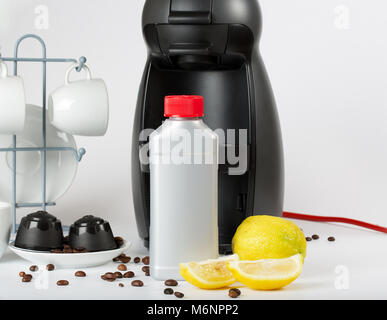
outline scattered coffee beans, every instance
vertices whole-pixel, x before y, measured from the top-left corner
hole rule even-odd
[[[135,287],[142,287],[144,285],[142,281],[140,280],[136,280],[132,281],[131,285]]]
[[[25,272],[21,271],[20,273],[19,271],[19,277],[23,277],[22,278],[25,276]]]
[[[86,273],[83,271],[77,271],[75,274],[76,277],[86,277]]]
[[[133,261],[135,262],[133,263],[137,263],[135,264],[140,263],[141,259],[139,257],[135,257]]]
[[[142,269],[143,272],[145,273],[150,271],[150,267],[148,266],[143,266]]]
[[[60,286],[65,286],[69,285],[69,281],[65,280],[59,280],[58,282],[57,280],[57,285]]]
[[[167,286],[173,286],[171,287],[176,286],[178,285],[178,282],[175,280],[171,279],[167,280],[163,283]]]
[[[148,265],[149,265],[150,261],[150,257],[148,256],[144,257],[142,260],[143,264]]]
[[[122,271],[126,271],[127,269],[126,265],[122,264],[121,264],[118,266],[118,270]]]
[[[164,290],[164,294],[166,295],[170,295],[174,294],[174,290],[171,288],[167,288]]]
[[[319,236],[315,234],[316,235],[312,235],[312,239],[314,240],[318,240],[320,237]]]
[[[52,264],[48,264],[46,267],[47,270],[49,271],[53,271],[55,268],[56,267]]]
[[[34,265],[30,266],[29,270],[32,272],[34,272],[38,271],[38,266]]]
[[[312,240],[312,238],[311,237],[307,237],[305,238],[307,242],[313,241]]]
[[[180,299],[184,297],[184,294],[180,292],[176,292],[174,293],[175,297],[176,297]]]
[[[119,283],[119,287],[124,287],[124,284],[123,283]]]
[[[335,237],[332,237],[332,236],[328,238],[329,243],[330,242],[334,242],[335,241]]]
[[[150,272],[145,272],[145,276],[150,276]]]
[[[229,290],[229,297],[234,298],[236,298],[240,296],[241,295],[241,291],[240,290],[236,288],[233,288]]]
[[[130,271],[126,272],[123,276],[125,278],[133,278],[135,276],[134,272]]]
[[[123,278],[123,274],[122,273],[117,271],[118,272],[114,272],[114,274],[116,277],[116,279],[120,279]]]

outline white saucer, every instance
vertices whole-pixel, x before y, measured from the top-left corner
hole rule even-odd
[[[17,152],[17,202],[22,203],[41,203],[42,199],[42,164],[41,151],[32,152]],[[73,181],[77,171],[78,163],[71,151],[47,151],[47,202],[54,202],[64,194],[69,188]],[[42,140],[42,108],[32,105],[27,105],[25,127],[22,133],[17,136],[17,147],[41,147],[43,143]],[[0,201],[11,202],[12,198],[12,166],[13,152],[0,152]],[[71,147],[76,149],[76,144],[73,136],[59,131],[47,122],[47,147]],[[8,148],[12,147],[12,136],[6,135],[0,135],[0,148]]]
[[[118,249],[98,252],[82,253],[66,253],[60,254],[48,252],[35,251],[18,248],[14,246],[14,242],[11,242],[9,246],[12,251],[23,259],[27,260],[36,265],[41,265],[54,264],[58,268],[65,268],[72,269],[93,267],[105,264],[109,262],[114,258],[125,252],[132,244],[126,240],[123,245]]]

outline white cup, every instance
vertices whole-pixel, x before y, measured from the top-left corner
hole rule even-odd
[[[0,259],[1,259],[5,252],[8,246],[10,237],[11,227],[11,222],[12,208],[10,204],[0,202]]]
[[[0,134],[4,134],[8,135],[13,134],[17,134],[23,131],[25,122],[26,112],[25,94],[23,81],[22,78],[15,76],[8,76],[8,70],[7,66],[4,62],[0,61]]]
[[[107,89],[105,83],[102,79],[92,79],[90,70],[86,65],[82,66],[86,73],[87,78],[84,80],[70,82],[69,77],[71,72],[78,66],[75,64],[67,70],[65,81],[65,85],[52,92],[49,99],[48,108],[48,114],[49,120],[53,126],[60,130],[70,134],[84,136],[103,136],[107,130],[109,118],[109,102]]]

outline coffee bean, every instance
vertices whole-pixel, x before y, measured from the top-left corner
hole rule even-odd
[[[146,276],[150,276],[150,272],[146,272],[145,275]]]
[[[28,274],[25,274],[22,279],[22,282],[30,282],[32,279],[33,278],[32,275]]]
[[[305,238],[307,242],[313,241],[312,240],[312,238],[311,237],[307,237]]]
[[[102,279],[108,281],[112,282],[116,280],[116,276],[115,274],[111,272],[109,272],[105,273],[102,277]]]
[[[86,273],[83,271],[77,271],[75,274],[76,277],[86,277]]]
[[[64,249],[71,249],[70,245],[66,244],[64,244]]]
[[[328,241],[333,242],[336,240],[335,237],[330,237],[329,236]]]
[[[126,265],[122,264],[121,264],[118,266],[118,270],[122,271],[126,271],[127,269]]]
[[[149,265],[150,261],[150,257],[148,256],[144,257],[142,260],[143,264],[148,265]]]
[[[184,294],[180,292],[176,292],[174,293],[175,297],[176,297],[180,299],[184,297]]]
[[[82,248],[74,248],[73,251],[73,253],[84,253],[86,249]]]
[[[122,273],[117,271],[117,272],[114,273],[114,274],[116,277],[116,279],[120,279],[123,278],[123,274]]]
[[[39,271],[38,270],[38,266],[34,265],[30,266],[29,270],[33,272]]]
[[[130,271],[126,272],[123,276],[125,278],[133,278],[135,276],[134,272]]]
[[[23,277],[22,278],[25,276],[25,272],[21,271],[20,273],[19,271],[19,277]]]
[[[167,295],[172,295],[174,292],[175,291],[171,288],[167,288],[164,290],[164,294]]]
[[[124,256],[126,257],[122,257],[118,260],[121,261],[123,263],[129,263],[131,259],[131,257],[128,257]]]
[[[60,286],[65,286],[69,285],[69,281],[65,280],[59,280],[58,282],[57,280],[57,285]]]
[[[121,237],[115,237],[114,239],[118,247],[121,247],[124,243],[124,239]]]
[[[134,259],[134,263],[136,263],[136,264],[140,262],[142,260],[138,257],[135,257]]]
[[[120,261],[120,257],[116,257],[112,259],[113,262],[117,262]]]
[[[135,287],[141,287],[145,284],[140,280],[135,280],[131,282],[131,285]]]
[[[145,273],[150,271],[150,267],[148,266],[143,266],[142,269],[143,272]]]
[[[53,249],[55,250],[51,250],[51,253],[59,254],[63,253],[63,250],[59,249]]]
[[[315,234],[316,235],[312,235],[312,239],[314,240],[318,240],[319,238],[319,236]]]
[[[53,271],[55,268],[56,267],[52,264],[48,264],[46,267],[47,270],[49,271]]]
[[[241,291],[240,290],[236,288],[233,288],[229,290],[229,297],[234,298],[236,298],[240,296],[241,295]]]
[[[175,280],[171,279],[167,280],[163,283],[167,286],[177,286],[178,284],[179,283]]]
[[[123,283],[119,283],[119,287],[124,287],[124,284]]]

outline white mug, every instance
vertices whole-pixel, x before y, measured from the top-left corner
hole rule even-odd
[[[17,134],[23,131],[25,122],[26,112],[25,94],[23,81],[20,77],[14,76],[8,76],[8,70],[7,66],[4,62],[0,61],[0,134],[4,134],[8,135],[13,134]]]
[[[5,252],[8,246],[10,237],[11,227],[11,222],[12,208],[10,204],[0,202],[0,259],[1,259]]]
[[[109,102],[107,89],[105,83],[102,79],[92,79],[90,70],[87,65],[83,65],[87,78],[84,80],[70,82],[69,77],[71,72],[78,66],[75,64],[67,70],[65,80],[65,85],[52,92],[49,99],[48,108],[48,114],[49,120],[53,126],[60,130],[70,134],[84,136],[103,136],[107,130],[109,118]]]

